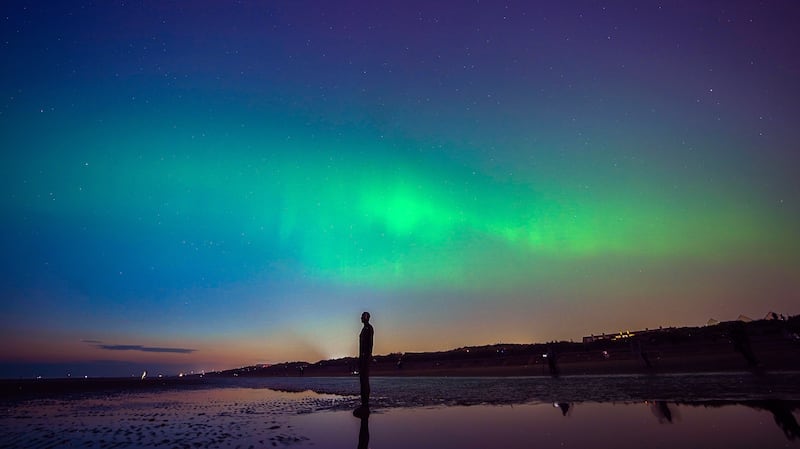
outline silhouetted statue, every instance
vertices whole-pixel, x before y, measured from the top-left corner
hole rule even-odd
[[[370,393],[369,374],[372,356],[374,329],[369,322],[371,315],[367,312],[362,312],[361,319],[363,326],[359,338],[359,357],[358,362],[361,398],[361,407],[356,411],[369,412],[369,397]]]
[[[651,370],[653,368],[650,360],[649,355],[645,349],[642,341],[637,339],[631,341],[631,350],[633,354],[643,362],[647,370]]]
[[[557,364],[557,360],[558,354],[553,346],[548,346],[546,356],[550,375],[554,377],[558,377],[560,373]]]
[[[357,449],[367,449],[369,446],[369,441],[370,437],[369,432],[369,425],[368,421],[369,417],[369,413],[360,416],[360,426]]]
[[[746,330],[744,323],[737,321],[732,324],[730,331],[730,337],[734,347],[734,350],[742,354],[751,368],[757,368],[759,363],[755,355],[752,350],[749,337]]]

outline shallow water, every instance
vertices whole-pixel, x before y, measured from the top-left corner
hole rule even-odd
[[[517,406],[467,406],[391,409],[383,413],[373,413],[364,424],[346,412],[327,412],[304,416],[297,421],[296,428],[322,447],[412,448],[416,447],[457,448],[646,448],[777,448],[798,446],[797,433],[790,437],[777,425],[769,411],[738,405],[714,407],[658,403],[571,403],[565,414],[566,404],[525,404]],[[669,410],[669,418],[665,417],[663,410]],[[366,436],[361,426],[367,426]]]
[[[738,401],[771,399],[800,400],[800,373],[782,373],[757,376],[749,373],[727,373],[723,374],[677,374],[652,376],[640,375],[589,376],[493,378],[479,377],[469,378],[449,377],[393,377],[375,378],[371,380],[373,401],[380,407],[398,407],[444,405],[515,404],[531,402],[632,402],[661,400],[668,401],[702,401],[719,400]],[[231,385],[294,391],[312,390],[316,392],[352,396],[358,395],[358,381],[354,378],[276,378],[236,379]]]
[[[729,375],[657,376],[603,376],[558,378],[373,378],[374,409],[368,419],[356,419],[350,412],[357,402],[357,378],[275,378],[210,380],[204,387],[151,392],[116,392],[5,403],[0,410],[0,448],[25,447],[39,448],[72,447],[116,448],[162,447],[232,447],[402,448],[413,447],[468,448],[592,447],[596,448],[659,447],[762,447],[800,447],[800,389],[797,374],[763,376]]]

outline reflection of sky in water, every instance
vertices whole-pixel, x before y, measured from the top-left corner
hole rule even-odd
[[[549,377],[492,378],[484,377],[460,378],[379,377],[371,379],[373,402],[381,408],[444,405],[519,404],[527,402],[640,402],[656,400],[699,402],[712,400],[749,401],[777,398],[800,402],[800,373],[772,373],[757,377],[747,373],[726,373],[722,374],[684,374],[649,376],[645,375],[608,375]],[[351,378],[307,378],[276,377],[237,380],[237,385],[293,391],[309,390],[346,396],[358,394],[358,383]]]
[[[333,390],[357,384],[354,379],[247,379],[209,383],[205,389],[136,393],[92,394],[25,401],[0,408],[0,447],[226,447],[296,447],[341,448],[366,447],[367,429],[370,448],[436,447],[441,448],[553,448],[570,447],[585,448],[782,447],[800,442],[800,430],[797,423],[800,404],[790,385],[796,378],[792,374],[772,377],[720,376],[650,378],[494,379],[423,378],[409,379],[373,379],[382,395],[366,423],[350,414],[358,399],[348,394],[319,393],[306,389],[309,384],[317,384],[316,390]],[[707,396],[704,400],[677,395],[668,386],[685,385],[687,393],[711,384],[743,384],[750,392],[747,398],[732,389],[726,398]],[[517,387],[520,394],[540,384],[539,396],[516,402],[487,403],[490,397],[500,398]],[[587,388],[605,388],[604,399],[578,394],[572,386],[582,384]],[[461,397],[462,405],[447,405],[420,396]],[[263,387],[269,383],[295,386],[298,392],[277,391]],[[648,385],[651,396],[660,400],[630,399],[645,391]],[[563,400],[547,400],[552,395],[561,395]],[[622,396],[623,385],[631,388]]]
[[[778,448],[791,444],[776,425],[770,412],[740,405],[711,407],[669,404],[672,415],[672,423],[655,413],[651,403],[583,403],[572,405],[566,416],[551,404],[527,404],[515,406],[476,406],[468,407],[400,408],[372,414],[369,419],[370,448],[407,448],[418,447],[455,448],[488,448],[493,447],[514,448],[682,448],[749,447]],[[357,447],[359,421],[345,412],[325,412],[302,416],[297,422],[298,430],[324,447]],[[349,430],[350,434],[342,433],[343,428]]]

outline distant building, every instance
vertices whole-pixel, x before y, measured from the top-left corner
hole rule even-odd
[[[583,337],[582,342],[585,344],[595,342],[595,341],[610,340],[611,335],[607,336],[606,334],[596,335],[598,336],[592,335]]]
[[[596,335],[584,336],[582,340],[583,344],[599,341],[615,341],[624,340],[636,336],[643,336],[650,335],[668,330],[675,329],[671,327],[670,328],[648,329],[632,331],[621,331],[617,333]]]
[[[592,335],[583,337],[583,343],[590,343],[596,341],[601,341],[605,340],[614,341],[629,338],[637,334],[638,333],[642,333],[647,331],[637,331],[633,332],[627,331],[621,331],[615,334],[606,334],[604,333],[598,336]]]
[[[764,318],[764,320],[779,320],[784,321],[788,318],[782,314],[778,314],[774,312],[770,311],[771,312],[768,312]]]

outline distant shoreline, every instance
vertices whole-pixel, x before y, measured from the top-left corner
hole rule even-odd
[[[616,338],[599,339],[585,343],[557,342],[537,344],[499,344],[476,347],[467,347],[439,352],[378,355],[373,358],[371,377],[524,377],[539,376],[550,377],[584,375],[641,375],[751,372],[755,374],[800,371],[800,317],[796,316],[785,320],[762,320],[750,322],[726,322],[711,326],[662,329]],[[354,357],[314,362],[290,362],[271,365],[259,365],[197,375],[154,377],[32,379],[0,379],[0,393],[9,398],[32,395],[43,395],[124,389],[128,390],[168,388],[205,388],[208,379],[246,377],[341,377],[354,376],[358,365]]]
[[[443,352],[394,354],[375,356],[371,368],[371,376],[445,376],[449,377],[496,376],[543,376],[686,373],[749,371],[757,373],[763,372],[800,370],[800,317],[793,317],[788,320],[762,320],[750,322],[728,322],[710,326],[661,329],[592,340],[584,343],[558,342],[535,344],[499,344],[476,347],[466,347]],[[333,377],[353,375],[358,365],[354,357],[314,362],[293,362],[264,366],[251,366],[206,374],[221,377],[291,377],[296,376]]]
[[[250,384],[238,382],[236,378],[217,376],[199,376],[171,377],[148,379],[127,378],[51,379],[0,379],[0,404],[11,405],[23,401],[42,399],[83,399],[87,397],[137,394],[239,387],[248,388]],[[374,378],[411,378],[474,379],[481,378],[492,379],[527,379],[538,378],[546,380],[551,376],[532,374],[524,369],[500,369],[494,368],[479,370],[448,370],[428,371],[424,370],[408,371],[403,376],[376,374]],[[750,376],[767,378],[771,375],[779,376],[800,374],[800,369],[753,372],[742,370],[720,371],[662,372],[649,374],[640,372],[618,373],[573,373],[561,375],[565,380],[583,377],[613,377],[632,376],[640,379],[651,377],[655,379],[676,376]],[[298,379],[352,378],[354,389],[357,388],[357,376],[263,376],[259,378],[269,379]],[[238,378],[247,381],[247,376]],[[252,381],[259,377],[250,377]]]

